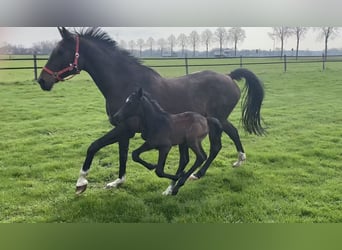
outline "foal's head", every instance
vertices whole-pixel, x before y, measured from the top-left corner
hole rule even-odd
[[[112,120],[115,123],[119,123],[131,117],[136,116],[141,116],[143,113],[142,106],[142,102],[145,97],[142,88],[138,89],[140,90],[134,92],[130,95],[129,95],[124,104],[117,112],[113,115]]]

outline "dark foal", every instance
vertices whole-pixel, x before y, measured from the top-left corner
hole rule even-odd
[[[141,121],[142,138],[146,141],[139,148],[133,151],[132,156],[133,160],[141,164],[150,170],[155,169],[157,176],[172,179],[171,184],[163,194],[167,195],[169,194],[176,195],[179,189],[196,169],[205,161],[207,157],[201,145],[202,140],[210,133],[210,139],[220,143],[222,130],[220,122],[215,118],[207,118],[195,112],[187,112],[176,114],[171,114],[164,111],[156,101],[151,99],[143,91],[141,87],[138,91],[132,93],[127,99],[125,103],[111,119],[119,123],[124,122],[127,118],[139,117]],[[180,145],[180,162],[179,167],[175,175],[165,173],[164,168],[167,156],[173,145]],[[149,163],[140,158],[140,154],[156,148],[159,152],[158,163],[155,165]],[[183,171],[189,161],[188,152],[189,147],[195,153],[196,159],[192,167],[186,172]]]

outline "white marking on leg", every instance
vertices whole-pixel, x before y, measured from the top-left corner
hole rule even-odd
[[[188,180],[191,180],[189,181],[194,180],[199,180],[199,179],[195,174],[191,174],[188,178]]]
[[[172,181],[168,187],[167,188],[162,194],[166,196],[169,195],[171,195],[174,187],[175,187],[176,183],[177,182]]]
[[[114,188],[115,188],[121,185],[125,182],[125,176],[121,177],[123,178],[118,178],[114,181],[107,184],[105,188],[107,189]]]
[[[233,167],[240,167],[242,164],[246,159],[246,154],[242,152],[238,152],[238,159],[233,165]]]
[[[76,186],[77,187],[86,186],[88,183],[87,179],[85,177],[87,176],[88,172],[81,170],[80,173],[80,175],[77,181]]]

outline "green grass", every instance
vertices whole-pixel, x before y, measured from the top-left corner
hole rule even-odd
[[[342,63],[328,63],[325,71],[321,71],[321,63],[313,64],[289,64],[287,73],[283,73],[282,65],[252,65],[248,67],[264,81],[266,96],[262,110],[268,132],[267,136],[259,137],[244,133],[239,122],[241,111],[239,105],[231,115],[232,122],[238,127],[247,155],[247,162],[239,169],[230,168],[237,156],[233,145],[226,135],[223,136],[223,149],[202,180],[187,183],[174,198],[160,195],[170,181],[156,177],[154,173],[135,163],[129,157],[126,183],[119,189],[107,190],[103,188],[106,183],[115,179],[118,172],[118,148],[115,144],[102,149],[95,157],[88,177],[89,187],[82,196],[74,196],[75,184],[89,144],[111,128],[106,117],[103,97],[85,72],[69,81],[57,84],[52,92],[43,92],[32,79],[31,71],[0,71],[0,222],[202,222],[244,223],[267,222],[342,222],[342,153],[341,149],[342,137],[342,88],[340,75]],[[185,74],[183,68],[158,68],[162,75],[169,77]],[[167,171],[174,172],[178,159],[177,149],[173,149],[167,161]],[[131,142],[130,152],[142,143],[138,134]],[[219,72],[228,72],[237,67],[213,67]],[[149,160],[155,161],[156,153],[142,155]],[[199,70],[206,67],[193,67],[190,72]],[[206,140],[205,145],[207,151],[209,145]]]

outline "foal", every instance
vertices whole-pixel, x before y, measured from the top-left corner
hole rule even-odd
[[[206,118],[198,113],[192,112],[187,112],[176,114],[170,114],[163,110],[155,100],[151,100],[148,95],[143,92],[142,87],[138,91],[134,92],[127,98],[125,103],[112,118],[119,123],[131,117],[136,116],[140,118],[142,125],[142,138],[146,141],[139,148],[133,151],[132,156],[133,160],[141,164],[150,170],[155,169],[157,176],[172,179],[171,184],[163,194],[167,195],[171,194],[176,195],[179,189],[196,169],[205,161],[207,157],[201,145],[202,140],[209,134],[209,139],[220,143],[222,130],[220,122],[216,118],[210,117]],[[179,145],[180,159],[180,165],[175,175],[164,173],[164,167],[167,156],[173,145]],[[156,148],[159,152],[158,163],[155,165],[149,163],[140,158],[140,154]],[[184,172],[185,167],[189,161],[188,156],[188,151],[189,147],[195,153],[196,157],[195,162],[188,172]]]

